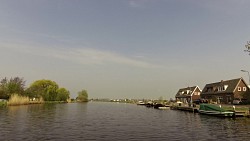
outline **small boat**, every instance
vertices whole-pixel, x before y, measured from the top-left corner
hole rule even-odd
[[[169,105],[159,104],[155,104],[153,107],[156,109],[162,109],[160,110],[170,109],[170,106]]]
[[[150,108],[154,106],[154,103],[150,101],[146,104],[144,105],[149,108]]]
[[[142,101],[138,101],[137,105],[144,105],[146,104]]]
[[[211,104],[200,104],[199,112],[200,114],[204,114],[216,116],[227,117],[232,117],[234,114],[234,112],[225,110],[226,109],[221,108],[221,104],[220,106],[218,106]]]

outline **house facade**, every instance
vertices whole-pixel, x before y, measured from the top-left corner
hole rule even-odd
[[[222,80],[219,82],[218,82],[207,84],[205,86],[201,93],[201,98],[208,99],[208,101],[211,103],[224,104],[232,104],[233,100],[237,98],[238,99],[248,99],[249,95],[250,97],[249,91],[250,93],[249,88],[247,84],[243,79],[244,78],[240,78],[236,79],[233,79],[224,81]]]
[[[194,86],[192,87],[188,87],[179,89],[176,95],[175,94],[176,101],[179,101],[185,103],[189,103],[195,100],[200,99],[201,90],[198,86]]]

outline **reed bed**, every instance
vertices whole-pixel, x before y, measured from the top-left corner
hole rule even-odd
[[[13,106],[22,105],[35,104],[39,104],[44,102],[42,98],[38,99],[34,101],[30,101],[29,97],[21,96],[17,94],[13,94],[13,96],[12,94],[8,102],[7,103],[8,106]]]
[[[11,106],[18,105],[24,105],[29,104],[29,98],[28,97],[20,96],[18,94],[15,94],[11,95],[11,96],[8,102],[7,101],[7,105]]]

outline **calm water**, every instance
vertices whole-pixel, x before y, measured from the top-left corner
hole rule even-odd
[[[250,119],[246,118],[237,118],[236,120],[228,118],[220,118],[172,110],[158,110],[130,104],[104,103],[90,102],[87,104],[82,103],[62,104],[28,105],[29,106],[13,106],[6,108],[0,108],[0,140],[53,140],[108,140],[106,141],[115,140],[144,140],[157,141],[165,139],[166,140],[220,140],[249,140],[250,136]]]

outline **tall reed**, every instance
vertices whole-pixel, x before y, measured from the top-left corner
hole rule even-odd
[[[24,96],[19,96],[18,94],[15,94],[11,95],[11,96],[8,102],[7,101],[7,105],[11,106],[18,105],[24,105],[29,104],[29,98]]]

